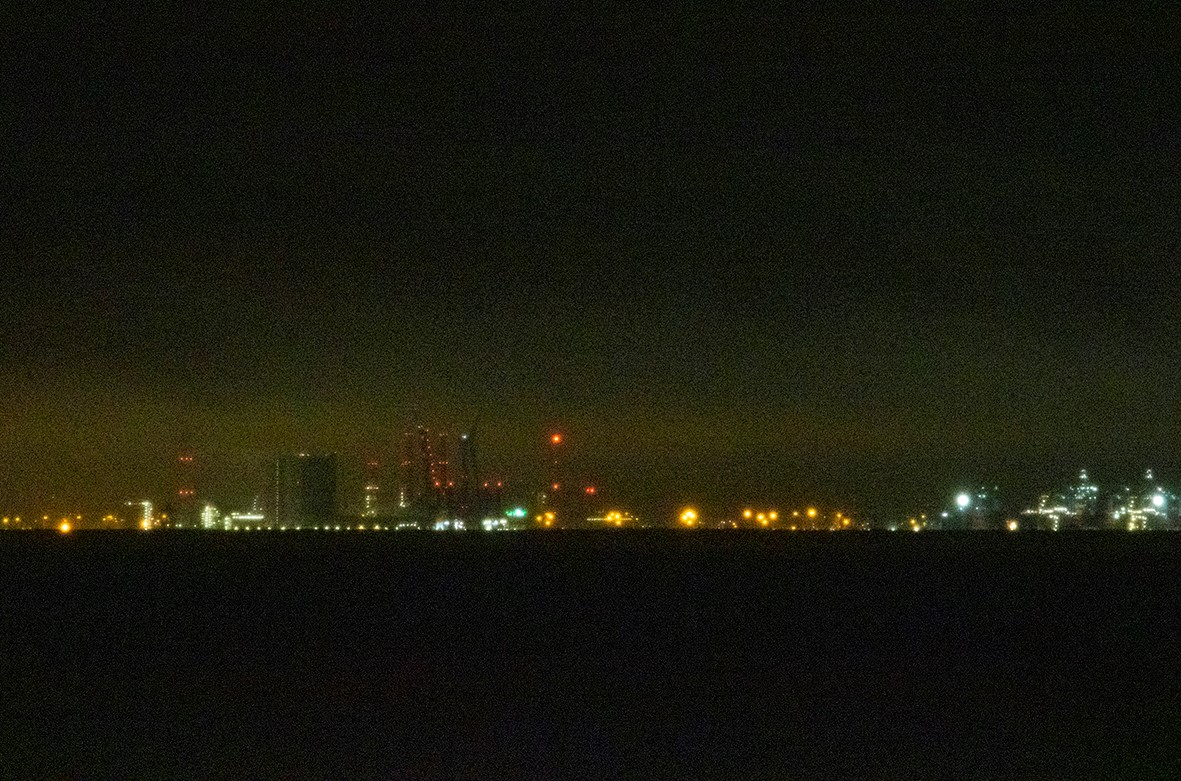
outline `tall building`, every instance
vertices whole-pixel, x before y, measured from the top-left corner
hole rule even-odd
[[[555,431],[548,435],[543,456],[546,481],[538,494],[538,504],[548,513],[554,513],[557,526],[568,528],[576,528],[585,526],[596,509],[601,509],[600,497],[594,485],[586,485],[582,478],[582,473],[570,459],[569,443],[565,434]]]
[[[1099,514],[1099,487],[1090,481],[1086,469],[1080,470],[1078,483],[1067,488],[1065,495],[1071,516],[1077,519],[1077,527],[1093,525]]]
[[[366,463],[362,516],[367,517],[374,517],[380,514],[379,500],[380,488],[380,463],[375,459],[369,459]]]
[[[404,509],[420,506],[434,494],[434,448],[430,430],[420,426],[413,430],[404,432],[402,439],[402,455],[400,466],[399,506]]]
[[[197,466],[194,452],[188,449],[179,451],[174,465],[175,471],[176,490],[167,510],[169,526],[193,528],[199,525],[201,509],[197,496]]]
[[[564,526],[571,521],[564,503],[566,486],[565,463],[565,438],[560,432],[553,432],[547,437],[546,448],[543,454],[545,481],[538,494],[538,504],[547,512],[559,515]]]
[[[402,439],[402,452],[398,501],[399,508],[425,518],[454,513],[456,496],[456,486],[450,458],[450,440],[446,433],[433,433],[427,428],[419,426],[415,430],[404,432]]]
[[[548,449],[546,455],[546,470],[548,486],[546,492],[555,495],[565,488],[566,479],[565,458],[565,439],[561,433],[552,433],[549,437]]]
[[[449,439],[447,433],[439,433],[435,440],[431,465],[431,482],[434,492],[444,504],[449,504],[449,500],[454,488],[450,467],[450,454]]]
[[[478,521],[482,519],[484,512],[483,494],[479,480],[475,435],[469,432],[460,435],[458,446],[458,482],[453,493],[454,516],[465,520]]]
[[[335,520],[337,513],[337,460],[335,454],[321,455],[298,454],[281,456],[275,460],[271,478],[271,521],[274,525],[293,527],[322,525]]]
[[[136,528],[146,531],[157,527],[160,523],[160,519],[156,516],[152,502],[147,500],[137,502],[133,501],[127,502],[127,506],[135,508],[135,510],[132,514]]]

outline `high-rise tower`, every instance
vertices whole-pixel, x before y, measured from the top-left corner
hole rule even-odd
[[[472,432],[460,434],[458,452],[458,481],[454,492],[456,517],[469,521],[478,522],[484,514],[483,495],[480,487],[475,436]]]
[[[336,484],[337,480],[336,454],[320,455],[301,454],[280,456],[274,462],[271,479],[271,522],[279,526],[296,527],[326,524],[336,519],[337,510]]]
[[[380,462],[372,458],[367,460],[363,488],[363,505],[362,516],[367,517],[376,517],[379,513],[380,471]]]
[[[539,494],[540,503],[546,510],[557,514],[558,524],[566,526],[573,525],[582,519],[575,519],[568,501],[570,493],[567,483],[566,454],[567,441],[564,434],[555,431],[548,435],[545,453],[545,465],[546,483]]]
[[[420,506],[432,496],[435,488],[434,450],[430,430],[420,426],[415,429],[404,432],[402,439],[402,455],[400,467],[399,505],[404,509]]]
[[[166,511],[167,525],[177,527],[197,527],[200,522],[200,508],[197,495],[197,462],[194,452],[188,449],[184,449],[178,452],[174,465],[175,492]]]

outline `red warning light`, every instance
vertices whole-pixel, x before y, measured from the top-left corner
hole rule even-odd
[[[552,444],[557,445],[562,443],[563,439],[561,434],[556,433],[551,436],[551,440]]]
[[[586,494],[591,495],[596,494],[597,490],[595,486],[587,486],[585,489]]]

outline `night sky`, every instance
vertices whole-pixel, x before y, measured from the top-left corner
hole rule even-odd
[[[337,450],[347,457],[388,452],[408,420],[457,431],[477,424],[485,462],[523,484],[537,477],[538,450],[548,431],[564,430],[579,471],[642,508],[683,501],[732,505],[750,498],[839,500],[870,513],[902,511],[968,482],[1000,483],[1017,501],[1088,466],[1100,483],[1130,478],[1146,466],[1180,484],[1181,162],[1178,152],[1179,17],[1064,6],[1042,15],[967,16],[951,12],[784,14],[763,7],[726,13],[701,3],[655,14],[603,5],[492,11],[432,4],[370,14],[218,6],[155,17],[142,8],[46,4],[4,24],[16,44],[3,47],[0,334],[0,508],[118,501],[166,492],[176,449],[194,447],[207,467],[207,495],[230,503],[251,494],[259,464],[277,450]]]

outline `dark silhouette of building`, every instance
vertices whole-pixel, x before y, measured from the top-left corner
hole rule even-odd
[[[398,510],[413,522],[428,523],[443,517],[452,517],[456,495],[456,487],[450,464],[450,442],[446,433],[433,433],[427,428],[420,426],[403,434],[398,497]]]
[[[321,455],[298,454],[281,456],[275,460],[272,476],[271,491],[271,521],[274,525],[293,527],[322,525],[334,521],[337,515],[337,459],[335,454]]]
[[[197,495],[197,462],[193,450],[184,449],[179,452],[174,462],[175,493],[162,509],[165,517],[161,524],[170,527],[194,528],[200,525],[200,508]]]
[[[453,496],[453,508],[455,517],[471,522],[477,522],[482,519],[485,511],[478,468],[476,442],[474,433],[469,432],[461,434],[458,443],[458,479]]]
[[[404,509],[417,507],[433,495],[434,450],[430,431],[422,426],[414,430],[404,432],[402,439],[402,456],[400,464],[399,506]]]

